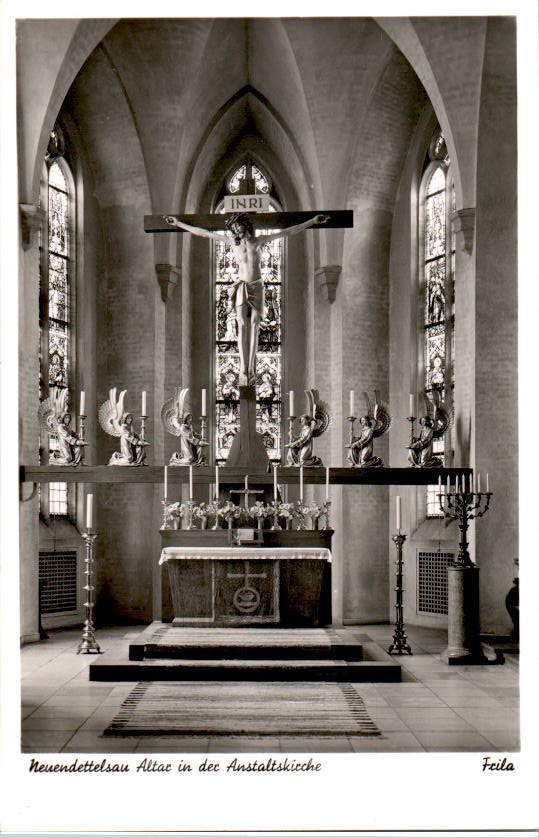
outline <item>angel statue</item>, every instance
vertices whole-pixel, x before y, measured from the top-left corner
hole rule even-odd
[[[56,465],[66,465],[77,466],[83,464],[84,447],[87,443],[76,432],[71,429],[71,414],[67,411],[68,388],[53,388],[48,398],[41,402],[38,412],[39,421],[41,429],[57,439],[58,449],[50,452],[49,464]]]
[[[330,418],[327,407],[324,403],[320,401],[318,391],[313,389],[305,391],[309,404],[309,413],[300,416],[300,431],[298,436],[284,447],[289,449],[286,462],[289,466],[318,467],[323,466],[320,458],[313,455],[313,440],[326,431],[330,423]]]
[[[348,460],[353,467],[383,467],[382,459],[373,455],[374,438],[382,435],[390,428],[391,418],[386,405],[380,400],[378,391],[374,390],[374,403],[372,403],[367,393],[363,391],[366,407],[366,413],[360,419],[360,435],[352,439],[350,444],[346,446],[349,450],[348,455]]]
[[[432,400],[425,394],[426,415],[421,417],[419,421],[421,428],[419,436],[413,438],[408,450],[408,461],[411,466],[425,468],[439,468],[443,466],[443,460],[433,454],[433,445],[435,440],[443,436],[450,427],[451,419],[448,410],[442,402],[438,391],[434,391]]]
[[[110,435],[120,438],[120,451],[113,453],[107,465],[126,466],[140,466],[145,464],[146,454],[145,450],[148,443],[141,435],[137,434],[133,426],[133,415],[124,411],[124,401],[127,390],[122,390],[116,400],[116,388],[111,388],[109,392],[109,399],[99,409],[99,421],[104,431]]]
[[[174,396],[165,402],[161,411],[161,418],[166,431],[180,438],[180,451],[172,454],[169,465],[188,466],[186,465],[200,466],[205,464],[206,459],[201,450],[209,445],[194,429],[192,423],[192,414],[184,410],[185,401],[189,388],[183,388],[176,387]]]

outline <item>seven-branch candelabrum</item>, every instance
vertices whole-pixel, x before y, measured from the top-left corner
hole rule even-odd
[[[404,628],[403,603],[403,566],[402,549],[406,536],[401,534],[399,529],[397,534],[393,535],[392,539],[395,544],[397,553],[396,566],[396,583],[395,587],[396,597],[395,607],[396,611],[396,621],[392,644],[388,648],[388,654],[396,653],[401,655],[405,652],[411,655],[412,651],[407,641],[407,637]]]
[[[95,631],[93,621],[93,612],[94,606],[93,595],[95,588],[93,584],[93,546],[98,533],[86,532],[81,534],[86,546],[85,569],[86,583],[83,588],[86,592],[86,602],[84,603],[86,614],[81,640],[76,653],[92,653],[101,654],[100,648],[95,638]]]
[[[468,547],[467,533],[470,520],[481,517],[488,511],[493,492],[482,492],[466,491],[464,487],[462,492],[460,488],[453,491],[440,491],[438,495],[440,508],[446,518],[450,518],[457,521],[461,535],[461,539],[459,543],[459,553],[453,565],[459,567],[470,567],[474,566],[469,554]]]

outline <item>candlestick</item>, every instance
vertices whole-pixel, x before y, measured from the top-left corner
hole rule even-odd
[[[165,464],[164,471],[164,500],[166,501],[168,493],[168,468]]]
[[[80,394],[80,415],[83,416],[85,415],[85,392],[83,389]]]
[[[95,631],[93,623],[93,595],[94,589],[92,576],[93,570],[93,546],[98,534],[87,532],[81,534],[86,546],[85,568],[86,584],[82,587],[86,592],[86,602],[84,603],[86,612],[86,616],[83,628],[82,637],[77,650],[77,654],[82,653],[87,654],[92,653],[101,654],[101,650],[95,638]],[[92,495],[88,495],[88,500],[93,497]]]
[[[274,465],[274,501],[277,501],[278,495],[277,473],[277,465]]]
[[[329,467],[326,467],[326,493],[325,498],[327,502],[329,499]]]
[[[290,417],[294,417],[295,416],[294,407],[294,391],[290,389],[289,396],[289,411]]]
[[[300,466],[300,500],[303,500],[303,466]]]
[[[88,494],[87,498],[86,519],[86,528],[89,533],[92,530],[93,516],[93,494]]]
[[[215,467],[215,491],[216,497],[218,500],[219,496],[219,467],[217,464]]]
[[[203,417],[206,417],[206,406],[207,408],[206,401],[206,396],[207,392],[206,389],[202,389],[202,405],[201,412]]]
[[[146,391],[142,391],[142,411],[141,409],[142,416],[146,417],[147,415],[147,410],[146,412],[147,407],[146,394],[147,396]]]
[[[387,650],[389,654],[395,653],[402,655],[404,651],[412,656],[412,651],[407,641],[407,637],[404,629],[403,606],[403,566],[402,549],[406,536],[399,533],[391,537],[397,549],[396,572],[396,584],[395,588],[396,596],[396,624],[392,643]]]
[[[189,500],[192,501],[193,499],[193,468],[191,464],[189,467]]]
[[[350,391],[350,414],[349,412],[350,417],[354,417],[354,413],[355,403],[354,405],[355,399],[355,394],[353,389],[351,390]]]

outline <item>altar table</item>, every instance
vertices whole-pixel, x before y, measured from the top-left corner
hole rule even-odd
[[[309,626],[328,625],[331,621],[330,597],[331,593],[330,569],[331,551],[323,547],[267,547],[217,546],[167,546],[162,550],[160,564],[167,565],[174,612],[173,625],[199,625],[203,624],[234,626],[254,625]]]

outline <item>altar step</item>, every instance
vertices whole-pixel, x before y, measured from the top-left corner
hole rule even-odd
[[[211,628],[206,629],[186,628],[153,624],[129,646],[129,660],[108,660],[104,656],[89,665],[89,678],[93,681],[241,681],[276,681],[401,682],[401,668],[397,661],[389,656],[369,638],[353,631],[334,629],[313,629],[247,628],[233,629]]]

